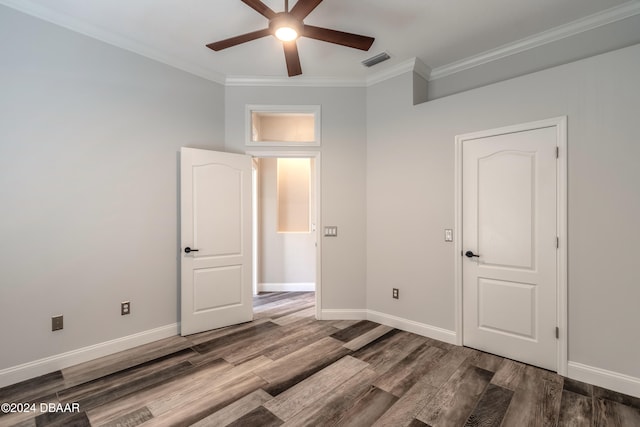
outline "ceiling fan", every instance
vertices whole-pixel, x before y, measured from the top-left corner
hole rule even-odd
[[[302,74],[301,66],[296,41],[300,37],[305,37],[367,51],[374,42],[375,38],[330,29],[307,25],[303,21],[323,0],[299,0],[289,12],[288,0],[285,0],[285,11],[276,13],[260,0],[240,0],[265,17],[269,20],[268,28],[240,35],[206,45],[212,50],[218,51],[267,36],[272,35],[283,42],[285,58],[289,77]]]

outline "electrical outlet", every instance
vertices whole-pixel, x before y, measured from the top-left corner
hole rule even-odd
[[[130,303],[129,301],[125,301],[121,303],[121,315],[129,315],[130,313]]]
[[[52,322],[52,331],[62,330],[63,328],[63,316],[61,315],[57,316],[54,316],[51,318]]]
[[[395,299],[399,299],[399,289],[397,288],[393,288],[392,291],[392,297]]]

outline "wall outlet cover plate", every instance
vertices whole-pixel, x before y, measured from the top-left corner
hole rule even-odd
[[[52,331],[62,330],[63,328],[63,316],[61,315],[57,316],[53,316],[52,319]]]

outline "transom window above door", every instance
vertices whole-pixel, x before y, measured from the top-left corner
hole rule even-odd
[[[251,146],[320,146],[320,105],[246,105],[246,145]]]

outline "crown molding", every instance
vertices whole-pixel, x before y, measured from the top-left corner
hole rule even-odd
[[[431,69],[419,59],[415,57],[384,69],[363,79],[310,78],[306,78],[302,76],[292,78],[282,77],[263,77],[241,76],[231,76],[226,78],[225,85],[230,87],[247,86],[265,86],[277,87],[281,86],[318,87],[365,87],[373,85],[389,79],[412,71],[417,73],[428,81]]]
[[[485,64],[494,61],[572,36],[640,14],[640,1],[633,0],[623,4],[551,29],[537,34],[484,52],[443,66],[434,68],[429,79],[434,80]]]
[[[233,87],[252,86],[275,87],[280,87],[284,86],[291,87],[365,87],[364,79],[348,79],[326,78],[305,78],[304,76],[292,77],[274,77],[242,76],[230,76],[225,79],[225,86]]]
[[[415,58],[414,69],[413,71],[424,78],[425,80],[429,81],[431,78],[432,69],[421,60],[419,58]]]
[[[118,35],[95,26],[56,12],[41,6],[28,0],[0,0],[1,4],[24,13],[106,43],[178,69],[197,76],[223,85],[225,80],[222,74],[179,59],[174,56],[165,54],[148,46]]]
[[[410,72],[416,72],[428,81],[430,79],[431,69],[418,58],[415,57],[392,66],[387,68],[377,73],[373,74],[366,79],[366,86],[371,86],[394,77]]]

